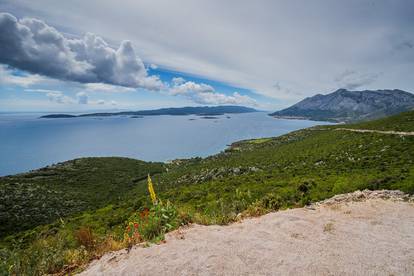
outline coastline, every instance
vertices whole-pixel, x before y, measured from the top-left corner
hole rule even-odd
[[[72,154],[69,148],[68,154],[69,158],[65,158],[65,154],[61,154],[59,158],[50,158],[40,162],[36,159],[36,163],[24,165],[25,159],[20,158],[20,166],[24,169],[13,168],[13,171],[7,170],[7,166],[0,174],[1,177],[27,173],[51,166],[54,164],[69,161],[74,159],[92,157],[122,157],[149,162],[167,162],[177,159],[189,159],[199,157],[206,158],[227,150],[229,145],[242,142],[248,140],[260,139],[284,135],[292,131],[303,129],[317,125],[330,124],[330,122],[320,122],[308,120],[297,120],[293,123],[281,120],[265,119],[270,117],[264,112],[254,112],[256,113],[237,114],[233,114],[232,118],[223,117],[219,118],[217,123],[217,118],[211,119],[202,119],[200,116],[194,117],[198,120],[188,120],[194,116],[145,116],[139,120],[128,117],[112,117],[108,120],[97,121],[92,118],[88,120],[80,120],[80,126],[86,125],[94,127],[98,125],[100,130],[105,129],[111,129],[114,124],[131,124],[131,127],[139,127],[143,124],[141,132],[145,133],[146,126],[149,120],[155,124],[162,122],[165,124],[182,120],[181,127],[185,132],[189,132],[199,133],[198,129],[206,126],[210,128],[213,136],[207,139],[201,138],[197,135],[192,139],[188,137],[189,140],[202,139],[195,149],[179,152],[178,151],[163,155],[161,158],[156,158],[141,151],[139,149],[134,151],[134,147],[143,147],[146,142],[141,140],[140,144],[133,143],[124,150],[118,153],[114,152],[108,154],[105,151],[88,153],[82,152]],[[268,125],[263,133],[256,133],[250,132],[240,135],[238,129],[235,129],[233,135],[218,139],[216,136],[218,127],[220,129],[226,125],[232,128],[234,124],[251,125],[256,122],[260,125],[264,124],[262,120],[268,121]],[[76,118],[69,118],[63,121],[56,119],[44,120],[30,120],[22,123],[25,127],[29,124],[54,125],[59,125],[56,132],[62,128],[75,127],[78,123]],[[169,150],[168,144],[169,140],[167,136],[159,141],[160,145]],[[16,163],[12,160],[8,161],[5,154],[3,164],[8,164]],[[177,130],[176,136],[177,142],[181,140],[182,134]],[[172,141],[169,147],[173,147],[176,142]],[[105,139],[104,135],[99,135],[99,139]],[[106,139],[112,144],[110,135]],[[42,131],[50,132],[49,127]],[[208,134],[209,130],[205,128],[204,132]],[[157,146],[154,150],[162,151]],[[52,135],[44,139],[52,139]],[[251,123],[245,121],[246,117]],[[185,122],[191,122],[190,126]],[[252,126],[252,130],[258,127]],[[46,147],[45,152],[50,150]],[[115,133],[116,137],[120,135]],[[40,152],[40,148],[36,151]]]

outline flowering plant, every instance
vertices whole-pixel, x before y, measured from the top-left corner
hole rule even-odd
[[[153,205],[149,208],[145,208],[140,212],[134,213],[128,220],[124,234],[124,239],[130,244],[137,243],[146,240],[152,240],[163,239],[163,235],[167,232],[176,228],[179,224],[178,213],[175,207],[168,201],[164,204],[161,200],[157,199],[150,176],[148,174],[148,189],[151,199]]]

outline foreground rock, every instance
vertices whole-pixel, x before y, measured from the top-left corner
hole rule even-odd
[[[413,197],[409,197],[398,191],[363,191],[338,196],[306,208],[294,209],[273,213],[257,218],[248,219],[228,226],[205,226],[195,225],[169,234],[166,239],[166,243],[145,248],[137,246],[129,252],[121,251],[108,254],[90,265],[83,275],[412,275],[414,268],[414,208]]]

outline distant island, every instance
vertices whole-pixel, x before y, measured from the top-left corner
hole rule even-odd
[[[227,106],[208,106],[192,107],[170,108],[164,108],[152,110],[133,111],[98,113],[90,113],[78,115],[62,114],[50,114],[39,117],[42,118],[64,118],[87,117],[97,117],[120,116],[124,115],[129,116],[145,116],[168,115],[188,115],[211,116],[217,116],[225,114],[230,114],[258,112],[256,109],[242,106],[233,106],[229,105]]]
[[[351,122],[368,120],[380,118],[406,111],[414,109],[414,95],[408,92],[396,89],[392,90],[375,90],[351,91],[344,89],[340,89],[332,93],[324,95],[320,94],[307,98],[290,107],[273,113],[268,115],[279,118],[298,119],[305,119],[321,121],[344,122]]]

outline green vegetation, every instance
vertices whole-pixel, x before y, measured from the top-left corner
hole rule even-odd
[[[39,225],[50,223],[60,218],[87,210],[93,210],[122,200],[126,195],[128,191],[135,187],[142,180],[146,179],[148,173],[155,174],[165,171],[163,163],[151,163],[125,158],[84,158],[65,162],[28,173],[0,178],[0,196],[3,200],[0,204],[0,237],[19,231],[33,228]]]
[[[386,130],[410,132],[414,131],[414,118],[412,110],[411,112],[406,112],[386,118],[380,119],[378,120],[365,122],[356,124],[346,126],[350,128],[363,129]]]
[[[150,163],[120,158],[90,158],[67,162],[48,169],[0,179],[2,197],[9,196],[8,201],[3,201],[1,207],[1,217],[12,219],[16,209],[18,214],[33,213],[30,223],[23,226],[13,223],[1,229],[3,236],[0,254],[0,273],[28,274],[32,275],[72,271],[108,251],[126,247],[135,241],[160,241],[166,232],[188,222],[207,224],[227,224],[245,216],[260,215],[273,210],[300,206],[338,194],[361,189],[399,189],[408,193],[414,194],[414,137],[373,133],[360,133],[333,130],[336,126],[325,126],[301,130],[279,137],[237,142],[222,153],[206,158],[196,158],[176,161],[169,164]],[[380,120],[356,125],[342,125],[338,127],[354,127],[406,131],[414,129],[414,111]],[[154,206],[148,194],[146,177],[147,173],[153,174],[154,189],[159,197],[167,203]],[[48,195],[43,198],[25,197],[24,205],[20,197],[32,191],[31,186],[39,188],[37,195]],[[38,219],[34,212],[42,200],[50,207],[42,209],[46,217]],[[66,202],[82,202],[82,209],[76,209],[78,204],[58,205],[61,201]],[[56,209],[60,211],[58,215],[44,211]],[[42,171],[52,173],[52,175],[42,175]],[[59,200],[48,199],[56,195]],[[139,229],[134,233],[135,223]],[[54,193],[45,193],[53,188]],[[21,218],[18,223],[26,223]]]
[[[164,239],[164,234],[176,228],[185,222],[183,220],[179,215],[177,210],[168,200],[166,204],[161,202],[152,206],[150,209],[145,209],[141,212],[134,213],[128,220],[128,224],[125,232],[128,243],[134,243],[142,241],[159,241]]]

